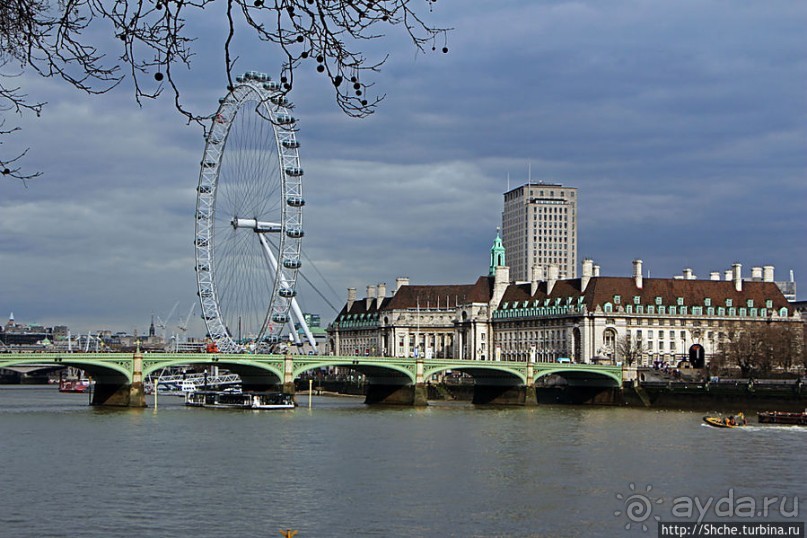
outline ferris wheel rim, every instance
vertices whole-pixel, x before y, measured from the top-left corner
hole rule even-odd
[[[221,286],[218,271],[216,228],[222,165],[234,123],[251,103],[255,103],[254,112],[270,124],[276,152],[280,218],[276,228],[277,235],[276,246],[265,240],[257,216],[252,220],[255,234],[271,258],[273,246],[276,256],[271,292],[258,333],[253,335],[256,345],[278,341],[284,325],[289,322],[291,302],[294,296],[300,260],[302,229],[302,173],[296,136],[296,122],[290,113],[290,107],[276,84],[269,81],[266,75],[251,72],[236,79],[238,83],[222,98],[207,136],[197,189],[195,233],[195,251],[197,287],[208,335],[221,352],[243,352],[247,348],[240,332],[241,316],[238,317],[239,331],[237,340],[226,322],[222,299]],[[231,221],[234,230],[241,221],[251,221],[233,213]]]

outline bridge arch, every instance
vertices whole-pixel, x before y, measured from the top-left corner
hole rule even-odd
[[[15,357],[16,354],[10,354],[0,360],[0,368],[4,368],[16,366],[23,366],[33,364],[49,364],[64,367],[73,367],[85,371],[96,379],[101,378],[112,378],[121,379],[128,383],[132,382],[131,359],[123,359],[114,361],[104,360],[96,360],[97,354],[75,354],[34,356],[28,355]]]
[[[533,382],[537,382],[540,378],[552,375],[556,375],[563,378],[571,385],[622,387],[622,382],[621,370],[619,372],[608,370],[580,367],[576,367],[572,369],[560,367],[554,368],[551,367],[546,369],[536,369]]]
[[[520,385],[526,384],[527,379],[525,374],[517,368],[510,367],[503,363],[491,362],[487,364],[462,365],[456,363],[450,364],[443,364],[438,366],[430,367],[424,369],[424,379],[428,380],[434,375],[443,373],[449,370],[454,371],[458,371],[470,375],[475,379],[497,379],[507,384]]]
[[[217,366],[239,375],[245,390],[266,390],[283,384],[284,373],[282,356],[257,359],[249,355],[201,355],[189,354],[181,357],[173,356],[169,359],[146,360],[148,356],[144,357],[143,373],[144,377],[165,368],[171,368],[183,366]]]
[[[322,360],[300,362],[296,361],[293,375],[295,379],[305,372],[316,369],[334,367],[347,368],[365,375],[369,381],[384,379],[388,380],[392,379],[398,384],[411,384],[416,382],[416,375],[412,368],[408,368],[404,365],[378,361],[366,360],[357,360],[346,357],[334,357],[330,359],[323,357]]]

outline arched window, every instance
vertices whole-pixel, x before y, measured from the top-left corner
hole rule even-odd
[[[616,348],[617,333],[615,329],[611,328],[607,328],[603,334],[603,351],[608,358],[613,358]]]

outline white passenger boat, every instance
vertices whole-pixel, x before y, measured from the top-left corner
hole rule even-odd
[[[286,409],[293,409],[296,405],[292,395],[287,393],[238,392],[228,391],[195,391],[185,394],[185,406],[195,407],[237,409],[261,409],[265,410]]]

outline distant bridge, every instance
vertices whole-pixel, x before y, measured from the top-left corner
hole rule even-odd
[[[71,366],[85,371],[96,381],[92,405],[146,407],[143,378],[161,369],[185,365],[218,366],[239,374],[244,390],[279,390],[294,393],[294,380],[307,371],[333,367],[346,368],[364,375],[367,381],[366,403],[426,406],[427,384],[432,376],[451,371],[466,373],[474,378],[474,403],[485,403],[511,405],[533,405],[537,403],[535,384],[540,378],[551,375],[561,376],[569,386],[607,390],[622,390],[622,367],[588,364],[462,360],[454,359],[423,359],[356,356],[155,353],[22,353],[0,354],[0,368],[41,365]]]

